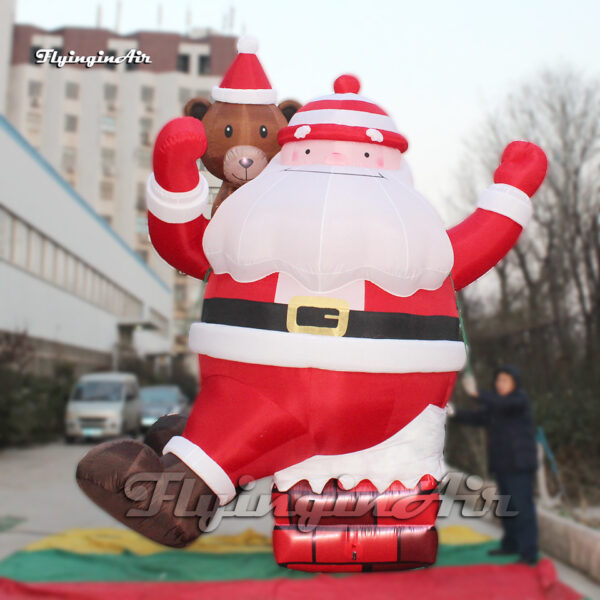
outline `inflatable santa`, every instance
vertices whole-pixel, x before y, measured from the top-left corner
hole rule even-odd
[[[232,194],[209,221],[207,185],[195,166],[207,145],[202,123],[192,118],[174,119],[159,133],[155,148],[155,171],[148,184],[149,229],[155,249],[176,268],[200,278],[208,277],[201,320],[191,326],[189,344],[199,358],[202,386],[183,434],[168,441],[161,456],[135,441],[112,442],[95,449],[80,463],[79,483],[93,499],[121,521],[162,544],[184,545],[199,535],[197,518],[177,515],[175,494],[166,497],[154,519],[131,519],[126,512],[150,501],[127,494],[126,478],[147,471],[189,481],[190,503],[201,507],[200,497],[226,504],[235,498],[240,478],[274,476],[276,509],[275,551],[278,562],[296,568],[323,570],[397,569],[432,563],[436,554],[435,510],[430,501],[441,473],[446,403],[466,359],[454,294],[494,266],[516,242],[532,213],[530,198],[543,181],[547,164],[543,150],[528,142],[512,142],[505,150],[491,186],[479,196],[475,212],[448,231],[432,205],[415,190],[405,155],[409,144],[385,109],[361,95],[358,79],[346,74],[335,81],[334,92],[306,104],[278,134],[282,149],[261,174]],[[309,531],[300,528],[302,499],[310,498],[310,506],[369,499],[364,515],[327,516]],[[422,500],[422,512],[394,511],[389,501]]]

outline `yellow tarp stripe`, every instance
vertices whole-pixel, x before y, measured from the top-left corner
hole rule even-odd
[[[98,528],[96,529],[72,529],[43,538],[26,546],[23,550],[31,552],[43,550],[62,550],[79,554],[120,554],[126,552],[138,555],[147,555],[166,552],[172,549],[153,542],[130,530],[109,528]],[[201,537],[184,550],[190,552],[226,553],[241,552],[247,553],[260,552],[272,552],[271,538],[249,529],[239,534],[222,536],[218,535],[207,535]]]
[[[467,526],[461,525],[453,525],[440,528],[438,531],[440,544],[449,545],[460,545],[475,544],[487,542],[493,539],[492,537],[478,532]]]
[[[95,529],[72,529],[46,537],[27,546],[22,550],[31,552],[43,550],[62,550],[79,554],[120,554],[126,552],[138,555],[148,555],[169,551],[169,548],[151,541],[130,530],[110,528],[99,528]],[[188,552],[228,553],[242,552],[247,553],[272,551],[271,538],[248,528],[245,532],[234,535],[207,535],[201,537],[184,550]],[[462,525],[445,526],[439,530],[440,544],[455,545],[474,544],[486,542],[493,538]]]

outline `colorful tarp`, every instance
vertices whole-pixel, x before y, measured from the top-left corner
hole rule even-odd
[[[367,573],[351,575],[318,575],[282,569],[274,562],[269,538],[249,530],[236,536],[209,536],[202,538],[185,550],[168,550],[129,531],[112,529],[72,530],[40,540],[0,562],[0,598],[37,598],[79,600],[111,599],[208,598],[290,599],[311,597],[318,598],[370,598],[411,597],[455,599],[481,599],[579,600],[581,596],[559,582],[551,561],[544,560],[535,568],[512,564],[516,557],[490,558],[486,552],[496,544],[465,526],[442,528],[439,556],[435,567],[413,571],[390,573]]]

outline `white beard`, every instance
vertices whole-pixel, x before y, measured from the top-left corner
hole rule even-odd
[[[444,224],[432,205],[413,188],[408,166],[397,171],[321,165],[283,166],[278,154],[260,175],[237,190],[220,206],[207,227],[203,243],[204,252],[215,273],[228,273],[238,282],[256,281],[275,272],[287,273],[307,289],[318,293],[329,292],[356,280],[368,280],[394,295],[408,297],[420,289],[431,290],[440,288],[452,268],[453,252]]]

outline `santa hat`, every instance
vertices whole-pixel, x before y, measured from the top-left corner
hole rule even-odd
[[[353,75],[342,75],[334,81],[334,94],[320,97],[308,103],[297,111],[290,121],[288,126],[279,131],[278,140],[280,145],[293,141],[321,139],[328,140],[351,141],[373,143],[396,148],[403,152],[407,150],[408,143],[405,137],[400,134],[390,116],[380,107],[371,100],[358,94],[360,87],[360,81]]]
[[[258,43],[255,38],[247,35],[240,38],[237,44],[238,54],[226,73],[220,85],[213,87],[212,96],[215,101],[239,104],[274,104],[276,100],[276,92],[272,87],[256,55],[258,48]]]

